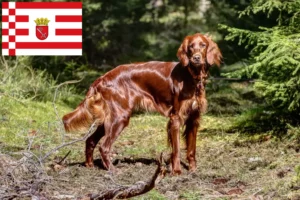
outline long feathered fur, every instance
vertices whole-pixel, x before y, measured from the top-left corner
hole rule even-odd
[[[74,111],[63,116],[63,121],[65,129],[67,132],[78,131],[87,131],[94,122],[98,125],[103,124],[105,117],[108,113],[105,102],[101,97],[101,93],[99,92],[92,86],[89,90],[85,98]]]

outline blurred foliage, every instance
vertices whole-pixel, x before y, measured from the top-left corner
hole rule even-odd
[[[299,46],[300,42],[300,0],[283,1],[279,0],[253,0],[249,6],[244,11],[240,12],[240,17],[247,15],[254,15],[260,13],[264,13],[267,17],[271,17],[275,12],[276,16],[277,25],[272,27],[266,27],[260,26],[259,30],[255,31],[246,29],[235,28],[225,25],[221,25],[221,28],[229,32],[225,40],[233,40],[238,39],[240,45],[250,49],[251,63],[248,67],[228,73],[227,76],[232,77],[239,77],[258,78],[254,85],[257,90],[262,92],[266,103],[260,109],[249,112],[249,117],[244,120],[241,127],[245,128],[250,121],[251,126],[256,130],[258,126],[268,129],[272,129],[279,128],[279,132],[287,130],[287,123],[295,124],[299,124],[300,120],[300,50]]]
[[[48,71],[59,83],[71,79],[80,79],[88,74],[92,71],[106,71],[120,64],[134,62],[154,60],[171,61],[177,61],[176,54],[178,48],[184,37],[189,34],[193,34],[197,32],[206,33],[210,33],[221,48],[224,55],[224,63],[231,64],[248,56],[248,52],[231,42],[227,42],[223,40],[223,33],[218,30],[218,23],[234,24],[238,23],[238,27],[250,26],[255,28],[255,24],[258,19],[244,19],[248,22],[246,24],[244,20],[236,21],[238,15],[237,11],[245,8],[249,4],[249,0],[236,1],[224,0],[144,0],[113,0],[109,1],[101,0],[84,0],[83,3],[83,56],[32,56],[28,58],[28,61],[33,68]],[[92,79],[86,81],[90,85]],[[82,85],[81,88],[88,87],[87,85]],[[33,0],[36,1],[48,1],[46,0]],[[220,74],[217,69],[216,74]]]
[[[208,108],[208,114],[211,114],[219,116],[234,116],[239,115],[246,111],[255,107],[262,102],[261,96],[255,92],[253,88],[249,82],[233,82],[229,83],[228,81],[222,80],[215,80],[209,82],[206,89],[207,93],[207,98],[209,103]]]

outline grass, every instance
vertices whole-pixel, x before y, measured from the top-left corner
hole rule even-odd
[[[124,155],[129,155],[138,157],[147,155],[149,157],[157,156],[157,152],[161,152],[166,151],[167,147],[167,139],[165,131],[166,127],[167,119],[159,115],[151,115],[141,114],[131,118],[129,127],[125,129],[118,140],[115,145],[115,150],[122,151]],[[149,144],[158,144],[154,145],[149,146]],[[154,134],[157,137],[153,137]]]
[[[56,115],[52,102],[40,102],[29,100],[22,103],[15,100],[9,97],[1,96],[0,101],[1,106],[0,111],[0,129],[1,133],[0,138],[1,153],[10,153],[22,150],[28,147],[29,141],[33,139],[33,143],[31,147],[33,152],[44,153],[57,146],[63,141],[63,137],[67,141],[79,136],[80,135],[64,134],[63,127],[59,118],[64,114],[70,112],[72,109],[64,104],[63,103],[55,105],[59,112],[60,116]],[[83,154],[83,149],[80,148],[76,149],[76,145],[70,156],[75,157]],[[63,149],[57,155],[66,154],[67,149]]]
[[[133,199],[139,200],[146,199],[249,199],[253,198],[276,199],[299,199],[300,195],[299,136],[300,131],[299,127],[290,127],[286,138],[279,138],[269,133],[256,133],[246,134],[232,128],[241,117],[241,113],[253,107],[259,103],[259,99],[248,84],[241,83],[218,83],[208,89],[210,108],[208,113],[201,118],[201,126],[197,139],[197,154],[198,168],[195,173],[190,173],[183,167],[183,175],[173,177],[168,174],[151,192]],[[112,177],[103,168],[87,169],[80,164],[84,161],[84,142],[80,142],[64,148],[54,153],[46,162],[46,171],[51,180],[42,189],[48,196],[71,195],[73,199],[84,196],[90,193],[96,193],[113,187],[117,184],[126,185],[142,180],[148,180],[154,172],[156,166],[153,160],[163,151],[166,157],[170,150],[167,144],[167,136],[166,131],[167,119],[159,115],[145,113],[136,115],[131,118],[129,127],[126,128],[114,144],[112,154],[113,159],[119,161],[116,165],[118,173]],[[31,150],[38,155],[42,154],[64,142],[79,138],[84,134],[65,134],[60,121],[62,115],[72,110],[80,97],[72,96],[60,98],[56,104],[58,115],[56,115],[51,98],[47,100],[41,98],[38,102],[37,99],[16,98],[5,90],[4,94],[0,95],[0,153],[9,154],[18,158],[24,149],[28,148],[28,144],[32,141]],[[53,165],[70,151],[71,152],[60,170],[53,170]],[[181,158],[186,163],[184,145],[182,141]],[[95,150],[95,160],[99,161],[99,152]],[[126,162],[124,158],[131,160],[133,162]]]

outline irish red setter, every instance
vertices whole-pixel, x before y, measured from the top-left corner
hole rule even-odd
[[[172,148],[171,160],[172,168],[172,174],[181,174],[180,157],[180,126],[186,126],[183,134],[186,140],[187,152],[187,159],[189,163],[189,170],[194,171],[196,168],[196,137],[201,113],[205,112],[207,104],[205,93],[205,86],[209,67],[214,64],[219,66],[222,56],[217,44],[212,41],[210,37],[198,33],[193,35],[185,37],[177,53],[180,62],[164,62],[154,61],[121,65],[101,76],[92,84],[87,93],[85,98],[76,110],[64,116],[63,121],[66,131],[86,130],[90,127],[92,123],[96,123],[98,129],[86,140],[86,158],[85,165],[89,167],[93,167],[93,151],[99,140],[103,137],[100,147],[100,152],[104,167],[109,170],[114,170],[110,157],[110,153],[112,145],[122,131],[129,123],[130,117],[134,111],[144,109],[148,111],[156,111],[169,118],[167,129],[169,141]]]

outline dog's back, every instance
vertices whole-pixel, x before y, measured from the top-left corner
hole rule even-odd
[[[64,116],[63,119],[64,124],[67,131],[87,130],[93,122],[97,121],[97,124],[101,124],[104,122],[105,118],[111,116],[112,112],[117,112],[117,110],[121,109],[129,114],[132,112],[137,110],[156,111],[167,117],[172,106],[173,94],[174,87],[171,75],[174,68],[179,63],[175,62],[163,62],[153,61],[151,62],[137,63],[121,65],[101,76],[90,86],[85,98],[74,111]]]

